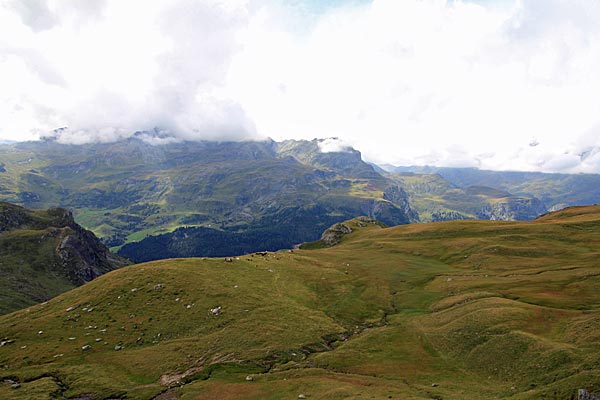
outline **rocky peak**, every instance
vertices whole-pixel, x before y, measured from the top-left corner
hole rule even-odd
[[[302,163],[308,165],[321,169],[333,171],[342,176],[351,176],[355,178],[370,178],[379,179],[383,177],[370,165],[363,161],[361,152],[345,145],[335,143],[335,138],[327,139],[314,139],[310,141],[302,140],[287,140],[277,144],[277,152],[280,157],[292,156]]]

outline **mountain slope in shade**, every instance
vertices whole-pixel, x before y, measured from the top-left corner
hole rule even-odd
[[[126,260],[110,253],[94,234],[82,228],[74,222],[72,214],[63,209],[51,209],[43,211],[32,211],[8,203],[0,202],[0,288],[0,313],[5,313],[47,300],[57,295],[89,281],[105,273],[128,264]]]
[[[204,399],[359,398],[441,399],[574,399],[579,389],[600,393],[600,305],[599,301],[600,207],[577,207],[546,215],[534,222],[457,221],[385,227],[365,217],[347,221],[334,229],[343,234],[324,248],[251,254],[229,259],[169,259],[119,269],[42,304],[0,318],[4,345],[0,347],[0,398],[66,398]]]

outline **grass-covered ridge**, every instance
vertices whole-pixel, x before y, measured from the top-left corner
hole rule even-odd
[[[0,318],[0,331],[6,344],[0,347],[1,376],[20,383],[21,387],[13,390],[8,382],[0,386],[0,399],[70,397],[86,394],[90,398],[191,399],[279,399],[304,397],[311,399],[379,398],[418,399],[569,399],[579,387],[600,393],[600,315],[598,290],[600,286],[600,207],[579,207],[547,215],[533,222],[457,221],[386,228],[358,220],[345,222],[353,231],[342,236],[337,245],[318,249],[247,255],[231,259],[172,259],[137,265],[114,271],[43,304]]]
[[[75,223],[72,216],[67,210],[58,208],[46,210],[30,210],[8,203],[0,202],[0,315],[47,300],[84,283],[106,272],[127,264],[126,260],[111,254],[108,250],[91,232],[87,231]]]

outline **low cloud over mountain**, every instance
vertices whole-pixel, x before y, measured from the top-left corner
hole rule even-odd
[[[416,1],[380,0],[330,3],[277,0],[146,1],[142,4],[112,0],[94,1],[41,0],[24,2],[10,0],[0,5],[0,36],[11,40],[0,41],[0,73],[3,89],[0,95],[0,139],[34,139],[64,125],[70,127],[58,135],[61,142],[113,141],[156,126],[184,139],[244,140],[271,137],[278,140],[334,136],[361,150],[367,159],[381,163],[434,165],[568,172],[600,172],[600,97],[600,25],[600,6],[587,0]]]

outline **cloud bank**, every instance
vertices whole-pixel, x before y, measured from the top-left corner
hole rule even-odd
[[[362,151],[364,156],[373,162],[570,172],[600,172],[600,12],[600,3],[587,0],[499,0],[486,2],[427,0],[381,0],[332,3],[329,7],[286,0],[192,0],[129,2],[115,1],[17,0],[0,3],[0,38],[16,38],[0,43],[0,139],[36,138],[58,127],[69,126],[60,139],[67,142],[110,141],[157,127],[186,139],[242,140],[270,137],[277,139],[327,137],[335,136]]]
[[[0,97],[0,137],[24,139],[46,135],[55,128],[69,126],[68,130],[58,132],[59,140],[72,143],[118,140],[140,130],[149,130],[155,127],[170,131],[182,138],[224,139],[233,140],[259,137],[252,121],[238,101],[221,94],[232,56],[239,48],[238,32],[248,23],[249,15],[244,3],[212,1],[155,1],[133,2],[84,0],[75,2],[36,0],[25,2],[16,0],[0,6],[0,37],[17,39],[9,43],[0,41],[0,73],[4,90]]]

